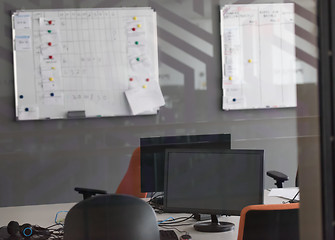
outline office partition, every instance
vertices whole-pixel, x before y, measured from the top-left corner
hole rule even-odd
[[[231,134],[231,147],[237,149],[265,149],[264,164],[265,170],[276,170],[284,172],[291,178],[286,186],[293,186],[299,160],[309,159],[318,160],[319,135],[317,94],[317,47],[316,6],[313,0],[295,0],[296,34],[296,49],[297,107],[288,109],[264,109],[229,111],[222,111],[222,82],[220,20],[220,8],[226,4],[242,4],[251,3],[256,4],[261,1],[177,0],[168,1],[160,0],[109,0],[71,0],[67,1],[37,0],[3,0],[0,5],[2,11],[0,25],[3,33],[0,37],[0,69],[1,73],[0,86],[0,188],[7,194],[0,194],[0,206],[70,202],[80,200],[80,196],[72,190],[76,186],[104,189],[110,192],[114,192],[126,171],[132,151],[139,146],[140,137],[226,133]],[[157,25],[159,80],[166,104],[156,115],[146,116],[82,119],[16,122],[15,117],[14,81],[12,51],[11,12],[23,9],[101,8],[113,8],[115,7],[152,7],[157,14]],[[266,188],[274,186],[271,179],[264,177]],[[280,4],[285,1],[275,1]]]

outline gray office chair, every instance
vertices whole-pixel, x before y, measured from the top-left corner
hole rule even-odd
[[[80,202],[70,209],[66,217],[64,225],[64,240],[134,240],[159,240],[159,232],[155,212],[147,203],[140,199],[132,196],[119,194],[112,194],[110,195],[102,195],[87,199]]]
[[[278,188],[283,188],[283,183],[288,180],[289,180],[289,177],[285,174],[281,172],[271,170],[266,172],[267,175],[275,180],[275,184],[277,187]],[[297,171],[295,181],[295,186],[297,187],[299,186],[298,179],[298,169]]]

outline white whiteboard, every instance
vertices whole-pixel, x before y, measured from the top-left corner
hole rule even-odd
[[[156,13],[150,8],[108,8],[104,9],[70,9],[48,10],[30,10],[16,11],[12,16],[14,68],[16,99],[16,116],[18,120],[50,119],[80,117],[97,117],[124,116],[142,114],[155,114],[164,103],[158,80],[157,26],[156,19]]]
[[[294,7],[294,3],[285,3],[281,4],[261,4],[229,5],[222,7],[220,12],[221,18],[221,31],[223,82],[223,110],[248,109],[278,108],[293,107],[297,107],[296,92],[296,72]]]

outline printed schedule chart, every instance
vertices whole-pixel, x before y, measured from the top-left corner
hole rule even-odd
[[[297,103],[296,96],[296,73],[295,38],[294,3],[283,3],[281,4],[240,4],[226,5],[221,8],[221,26],[222,60],[223,77],[222,81],[223,93],[223,110],[251,109],[280,108],[296,107]]]
[[[77,9],[18,11],[13,14],[13,35],[14,65],[16,100],[16,115],[18,120],[27,120],[84,117],[97,117],[126,116],[142,114],[155,114],[161,106],[165,104],[158,81],[158,65],[156,13],[150,8],[110,8],[108,9]]]

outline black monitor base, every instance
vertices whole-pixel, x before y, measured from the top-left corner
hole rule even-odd
[[[211,217],[212,221],[210,222],[197,223],[194,225],[194,229],[201,232],[222,232],[229,231],[234,229],[234,224],[229,222],[219,222],[216,215],[211,215]]]

